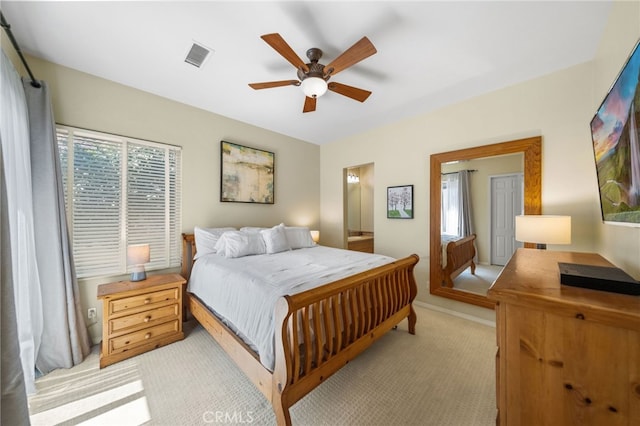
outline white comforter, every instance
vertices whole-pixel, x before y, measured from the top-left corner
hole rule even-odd
[[[449,242],[456,241],[462,238],[463,237],[446,234],[441,234],[441,249],[442,253],[441,260],[442,268],[445,268],[447,264],[448,259],[447,258],[447,247]]]
[[[187,289],[196,295],[220,317],[258,353],[262,364],[272,372],[274,365],[274,343],[275,339],[274,316],[275,303],[280,296],[297,293],[394,261],[392,257],[318,246],[279,253],[230,258],[214,254],[209,254],[199,258],[194,265]]]

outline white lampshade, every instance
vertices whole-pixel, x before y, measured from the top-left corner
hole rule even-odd
[[[140,281],[146,279],[146,274],[144,264],[150,262],[150,248],[149,244],[137,244],[127,246],[127,264],[134,267],[132,268],[131,281]]]
[[[326,93],[327,89],[327,82],[323,79],[319,77],[307,77],[301,82],[301,87],[303,91],[307,97],[316,98],[321,96]]]
[[[538,248],[546,248],[546,244],[571,244],[571,216],[547,215],[521,215],[515,217],[515,239],[518,241],[538,244]]]
[[[129,245],[127,249],[127,265],[138,265],[148,263],[150,260],[150,248],[149,244],[138,244],[134,245]]]
[[[317,230],[310,230],[311,236],[314,242],[317,243],[319,242],[319,231]]]

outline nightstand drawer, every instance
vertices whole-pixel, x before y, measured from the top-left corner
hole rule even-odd
[[[155,339],[171,334],[179,332],[180,328],[180,320],[176,318],[176,320],[165,323],[121,336],[109,340],[109,352],[110,354],[127,350],[147,343]]]
[[[178,300],[180,294],[178,289],[174,288],[161,291],[149,293],[113,300],[109,302],[109,314],[111,315],[121,313],[128,310],[134,310],[135,308],[139,308],[165,301]]]
[[[180,307],[177,303],[172,305],[166,306],[147,311],[143,311],[135,314],[124,316],[109,320],[109,334],[118,333],[126,329],[142,325],[147,326],[160,321],[165,321],[174,318],[178,318]]]

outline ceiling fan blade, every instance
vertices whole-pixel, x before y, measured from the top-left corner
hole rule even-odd
[[[270,88],[285,86],[292,85],[297,86],[301,83],[297,80],[285,80],[283,81],[262,82],[260,83],[250,83],[249,86],[256,90]]]
[[[339,83],[335,82],[330,82],[328,85],[328,89],[334,92],[353,99],[358,101],[363,102],[367,99],[372,92],[354,87]]]
[[[303,113],[310,112],[312,112],[316,110],[316,104],[317,98],[305,97],[305,101],[303,109]]]
[[[309,71],[308,67],[303,61],[293,50],[281,36],[277,33],[262,35],[261,38],[282,56],[293,65],[296,69],[301,68],[306,72]]]
[[[376,53],[377,51],[373,45],[367,37],[364,37],[323,68],[324,72],[332,76],[372,55]]]

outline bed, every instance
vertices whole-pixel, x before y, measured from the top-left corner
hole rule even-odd
[[[465,270],[470,267],[472,274],[475,274],[476,266],[474,260],[476,253],[475,244],[476,234],[471,235],[463,238],[446,239],[443,235],[442,240],[443,253],[442,257],[443,261],[443,278],[445,287],[453,288],[453,280]]]
[[[190,313],[208,331],[240,368],[271,403],[279,425],[291,425],[290,407],[407,317],[409,334],[415,334],[416,315],[412,305],[417,292],[413,271],[419,259],[415,254],[351,274],[342,271],[330,282],[317,286],[309,287],[306,282],[318,281],[324,274],[310,266],[309,279],[301,286],[287,285],[293,288],[303,290],[277,296],[272,314],[273,330],[273,360],[269,362],[260,345],[247,342],[246,335],[239,331],[236,323],[219,316],[217,309],[210,308],[210,303],[203,300],[204,295],[194,293],[192,284],[203,280],[197,276],[211,263],[217,265],[215,255],[198,256],[194,234],[183,234],[183,256],[182,275],[190,282],[186,299]],[[318,246],[292,251],[299,257],[321,248],[317,253],[335,249]],[[298,258],[291,263],[301,265],[303,261]],[[366,253],[352,252],[362,256],[371,256]],[[255,259],[270,255],[256,255]]]

